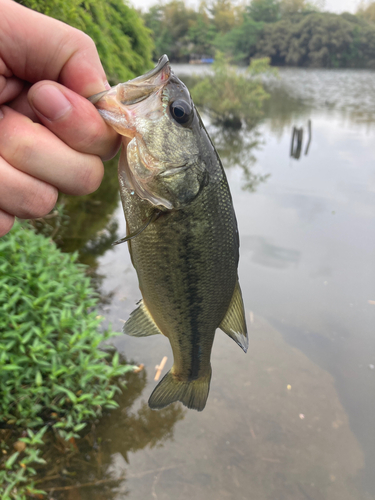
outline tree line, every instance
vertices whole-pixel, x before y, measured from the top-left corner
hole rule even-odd
[[[172,0],[166,3],[160,2],[149,8],[147,12],[141,13],[146,26],[151,30],[154,42],[154,59],[165,53],[174,61],[184,62],[194,59],[213,57],[218,50],[224,53],[232,62],[248,64],[251,58],[269,57],[272,64],[280,66],[329,67],[333,68],[348,67],[375,68],[375,1],[367,5],[362,4],[355,15],[349,13],[337,14],[323,11],[323,3],[318,0],[253,0],[249,3],[238,6],[230,0],[202,0],[197,9],[189,8],[183,0]]]

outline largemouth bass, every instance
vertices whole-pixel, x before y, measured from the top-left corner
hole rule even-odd
[[[127,239],[132,262],[137,272],[142,299],[124,326],[124,333],[135,336],[162,334],[169,338],[174,358],[173,366],[156,387],[149,398],[149,407],[159,409],[179,400],[190,409],[203,410],[208,396],[211,376],[210,356],[216,329],[220,328],[247,352],[248,342],[243,302],[237,274],[239,255],[239,235],[230,192],[222,164],[185,86],[172,72],[167,56],[163,56],[154,69],[142,76],[116,86],[91,98],[104,120],[124,137],[118,170],[121,198],[127,225]]]

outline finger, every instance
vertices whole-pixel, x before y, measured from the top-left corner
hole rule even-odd
[[[50,80],[57,81],[86,97],[104,90],[106,79],[95,45],[91,38],[82,32],[63,23],[26,8],[10,0],[0,0],[0,43],[1,51],[0,55],[3,59],[5,64],[17,78],[34,83],[41,80]]]
[[[36,84],[29,91],[28,98],[32,108],[41,122],[70,147],[80,152],[98,155],[105,160],[109,159],[115,155],[120,145],[121,138],[114,130],[105,123],[94,106],[86,99],[76,93],[57,83],[44,81]]]
[[[0,155],[11,165],[21,171],[56,187],[64,193],[77,195],[88,194],[94,191],[99,187],[103,174],[103,165],[99,157],[75,151],[63,142],[44,126],[33,122],[28,118],[3,105],[0,109],[4,116],[0,121]]]
[[[6,219],[6,213],[10,217],[15,216],[22,218],[31,218],[42,217],[51,211],[56,204],[58,193],[57,189],[50,185],[18,170],[9,165],[5,160],[0,157],[0,176],[1,180],[0,187],[0,210],[5,226],[8,222],[8,228],[10,221]],[[0,221],[0,232],[1,230],[1,219]]]
[[[5,63],[5,61],[0,57],[0,75],[2,75],[5,77],[9,78],[13,75],[11,71],[7,66]]]
[[[11,229],[14,223],[15,217],[5,212],[0,209],[0,237],[1,237],[8,233]]]
[[[10,101],[14,99],[21,93],[24,86],[24,82],[19,79],[15,77],[7,78],[0,74],[0,104]]]
[[[30,105],[28,98],[28,92],[31,85],[25,82],[24,87],[19,95],[14,99],[6,104],[15,111],[22,114],[26,116],[35,122],[39,122],[39,119]]]

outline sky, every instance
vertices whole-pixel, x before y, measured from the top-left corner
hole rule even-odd
[[[360,2],[360,0],[325,0],[325,10],[337,13],[346,12],[344,11],[355,13]],[[156,0],[129,0],[136,8],[141,8],[142,10],[146,10],[157,2]],[[198,0],[186,0],[187,4],[195,7],[199,4]]]

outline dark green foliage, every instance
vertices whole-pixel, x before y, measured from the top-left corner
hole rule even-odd
[[[188,52],[187,47],[188,33],[191,22],[196,18],[196,14],[193,10],[186,7],[184,1],[180,0],[173,0],[166,4],[159,4],[152,6],[148,12],[144,16],[144,20],[147,27],[152,31],[155,45],[155,51],[154,55],[157,60],[164,53],[168,54],[169,58],[172,60],[186,57]]]
[[[149,30],[145,26],[136,11],[121,0],[86,0],[82,2],[78,0],[16,0],[24,5],[35,10],[60,20],[87,33],[95,42],[108,78],[111,83],[116,83],[130,79],[142,73],[151,66],[152,43]]]
[[[248,13],[253,20],[259,22],[267,22],[265,23],[275,22],[280,19],[281,11],[280,6],[280,2],[277,0],[253,0],[250,4],[247,9]]]
[[[316,12],[307,14],[299,14],[287,17],[275,23],[265,25],[257,44],[257,56],[271,56],[272,64],[279,65],[319,67],[373,67],[375,56],[375,27],[366,22],[348,14],[340,15]]]
[[[215,47],[214,45],[216,41],[217,29],[207,16],[198,12],[196,20],[190,27],[188,33],[189,46],[192,54],[202,55],[206,56],[213,57],[215,52]]]
[[[249,65],[250,58],[255,55],[256,49],[257,41],[263,29],[263,23],[254,21],[251,17],[245,15],[242,24],[234,28],[226,34],[215,39],[215,44],[216,48],[230,57],[233,62],[245,62]]]
[[[0,240],[0,422],[13,421],[18,425],[39,426],[55,411],[61,418],[58,428],[71,428],[66,422],[68,418],[81,421],[98,416],[98,406],[113,405],[112,398],[116,388],[111,383],[112,378],[132,368],[120,366],[116,354],[113,363],[108,364],[105,360],[109,354],[98,349],[99,344],[114,335],[110,330],[102,334],[97,330],[102,318],[90,310],[97,305],[98,301],[84,272],[85,267],[77,262],[77,254],[64,254],[56,248],[55,244],[43,236],[35,234],[32,230],[17,223],[11,232]]]
[[[251,57],[270,57],[273,65],[281,65],[315,67],[375,67],[375,13],[375,2],[357,15],[346,13],[340,15],[319,11],[319,0],[253,0],[245,7],[237,7],[228,0],[215,0],[208,9],[205,3],[201,4],[198,11],[187,8],[182,0],[172,0],[170,3],[154,5],[144,16],[145,22],[154,34],[156,50],[155,57],[167,52],[172,60],[182,61],[215,55],[215,49],[222,51],[232,62],[248,64]]]
[[[0,240],[0,426],[9,425],[24,428],[42,427],[46,423],[64,439],[68,440],[84,428],[87,422],[100,416],[103,408],[113,408],[118,405],[114,402],[114,394],[121,389],[114,383],[114,378],[122,375],[135,367],[120,364],[118,352],[109,360],[109,354],[98,348],[100,344],[115,335],[109,329],[100,334],[98,327],[102,319],[93,310],[98,300],[84,271],[85,267],[77,262],[77,254],[63,254],[53,242],[16,222],[11,232]],[[0,494],[10,485],[14,474],[21,474],[20,482],[25,473],[14,456],[14,464],[0,458],[0,473],[4,476],[3,469],[7,470],[4,485],[0,484]]]

